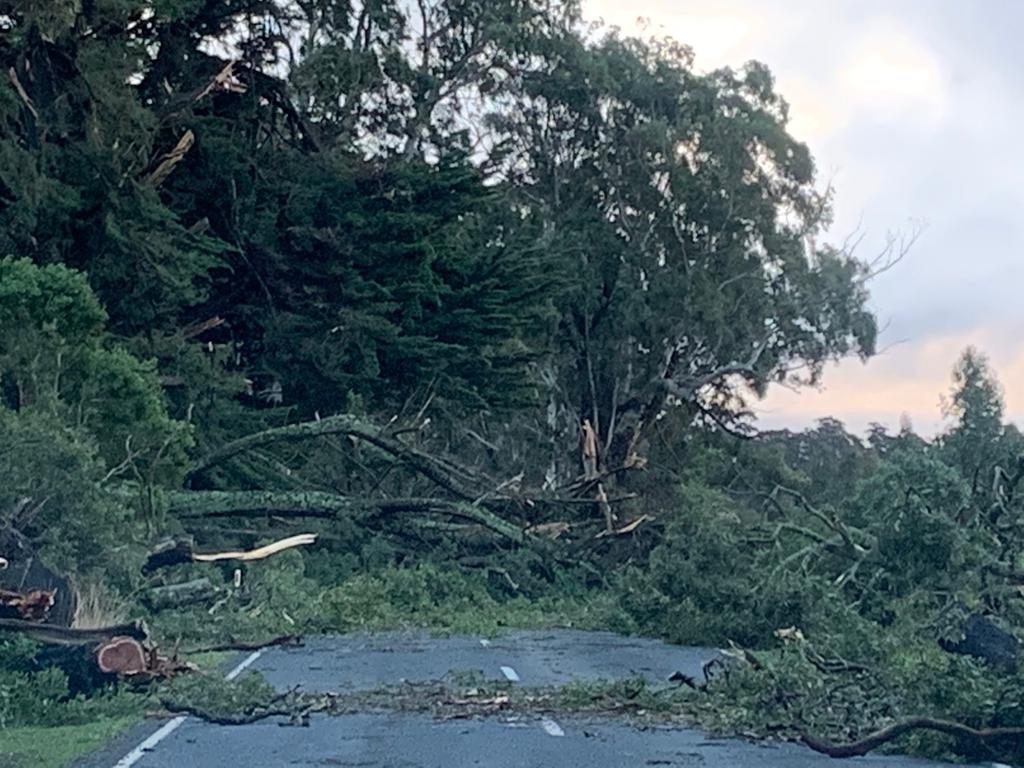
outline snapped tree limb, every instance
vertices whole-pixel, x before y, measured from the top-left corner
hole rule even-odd
[[[288,517],[333,518],[346,516],[370,518],[384,514],[407,513],[442,515],[475,522],[516,543],[524,543],[526,539],[523,529],[483,507],[464,502],[433,498],[357,499],[327,492],[227,491],[179,491],[168,494],[169,512],[183,518],[249,516],[268,513]]]
[[[266,446],[286,442],[295,442],[333,435],[345,435],[368,443],[392,458],[403,462],[442,488],[462,499],[469,501],[479,497],[485,489],[483,485],[475,483],[472,474],[449,461],[438,458],[387,435],[380,429],[347,414],[339,414],[328,418],[267,429],[232,441],[211,452],[196,462],[188,474],[189,479],[198,477],[211,468],[240,454]]]
[[[936,719],[928,717],[911,717],[878,730],[859,740],[848,744],[834,744],[807,734],[801,734],[800,738],[804,744],[816,751],[834,758],[844,758],[861,756],[911,731],[924,729],[931,730],[988,745],[997,741],[1018,741],[1024,738],[1024,728],[1014,727],[978,729],[956,722]]]
[[[225,560],[252,561],[261,560],[288,549],[315,543],[318,534],[304,533],[285,538],[250,550],[230,551],[207,553],[198,553],[194,551],[194,545],[190,537],[165,540],[157,545],[149,554],[142,568],[143,573],[150,573],[161,568],[187,562],[213,562]]]

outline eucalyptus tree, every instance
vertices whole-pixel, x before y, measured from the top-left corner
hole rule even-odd
[[[818,381],[825,362],[850,353],[872,354],[877,324],[866,306],[868,267],[840,250],[817,242],[829,216],[829,194],[818,189],[810,151],[786,131],[788,109],[765,66],[753,63],[738,71],[695,72],[689,48],[669,41],[643,42],[611,34],[594,43],[578,35],[566,35],[538,66],[518,73],[518,100],[492,116],[493,129],[503,137],[504,175],[524,219],[535,218],[545,246],[571,280],[559,301],[560,318],[547,379],[552,430],[574,436],[576,425],[587,419],[598,436],[601,471],[614,471],[642,460],[645,444],[656,429],[700,416],[731,429],[741,426],[750,395],[762,395],[770,383],[809,384]]]

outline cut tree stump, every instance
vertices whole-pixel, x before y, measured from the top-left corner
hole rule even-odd
[[[148,667],[148,654],[139,641],[133,638],[124,636],[118,636],[100,645],[96,652],[97,665],[102,673],[130,676],[145,672]]]

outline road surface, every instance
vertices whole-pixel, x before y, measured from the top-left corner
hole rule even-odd
[[[701,766],[707,768],[825,768],[871,766],[878,768],[922,768],[940,763],[885,756],[869,756],[840,763],[794,744],[753,744],[738,740],[710,739],[697,730],[635,727],[605,719],[567,717],[436,721],[426,715],[367,713],[338,716],[314,716],[309,727],[281,727],[272,719],[245,726],[219,726],[181,717],[136,729],[100,753],[78,764],[78,768],[277,768],[281,767],[446,768],[485,766],[492,768],[625,768],[635,766]],[[619,637],[613,634],[562,630],[513,633],[493,640],[471,637],[436,638],[420,632],[311,638],[300,648],[271,648],[241,657],[228,676],[236,676],[247,669],[257,670],[279,690],[299,685],[307,692],[369,689],[401,682],[435,681],[454,671],[475,671],[489,678],[510,680],[519,685],[558,685],[574,679],[607,679],[643,676],[661,684],[676,670],[700,678],[702,664],[717,655],[713,650],[676,647],[651,640]]]

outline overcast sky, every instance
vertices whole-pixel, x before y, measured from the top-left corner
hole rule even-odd
[[[805,426],[822,416],[835,415],[859,432],[872,420],[896,427],[902,413],[908,414],[918,432],[932,433],[941,427],[940,396],[950,389],[950,370],[962,348],[972,343],[988,354],[1004,388],[1010,417],[1024,421],[1024,299],[1016,298],[1024,292],[1024,190],[1021,131],[1024,121],[1020,31],[1024,26],[1024,2],[1017,0],[637,0],[583,0],[587,15],[636,33],[638,17],[646,17],[649,31],[672,36],[694,48],[697,68],[706,70],[756,59],[767,63],[776,77],[778,90],[791,105],[791,133],[810,145],[823,183],[831,181],[837,190],[831,240],[839,242],[860,227],[866,234],[858,252],[867,258],[883,245],[888,231],[912,231],[915,220],[927,222],[922,235],[902,263],[873,282],[873,306],[884,328],[879,347],[884,351],[866,365],[853,359],[827,371],[821,390],[774,392],[757,408],[762,426]]]

